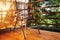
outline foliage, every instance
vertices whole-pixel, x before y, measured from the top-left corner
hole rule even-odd
[[[60,25],[45,25],[48,24],[60,24],[60,19],[47,19],[50,18],[60,18],[60,13],[57,13],[54,15],[55,14],[51,15],[46,15],[48,14],[43,15],[43,13],[41,14],[34,14],[33,16],[38,19],[39,18],[41,19],[37,20],[34,20],[34,22],[41,23],[46,23],[44,24],[39,24],[40,26],[45,27],[50,27],[54,28],[52,27],[56,28],[60,28]],[[49,2],[52,3],[48,5],[60,5],[60,0],[49,0]],[[59,8],[60,8],[60,7],[54,8],[55,7],[53,7],[49,9],[53,12],[60,12]],[[43,4],[43,2],[39,2],[37,3],[36,3],[32,6],[36,7],[34,6],[39,6]],[[37,10],[33,11],[35,12],[40,12],[42,10],[39,9]],[[32,21],[31,25],[35,25]],[[33,0],[35,1],[37,0]]]

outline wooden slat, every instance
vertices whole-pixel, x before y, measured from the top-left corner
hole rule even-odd
[[[43,24],[48,25],[60,25],[60,23],[55,24],[43,23],[37,23],[41,25]]]
[[[35,2],[29,2],[29,3],[17,2],[17,3],[21,4],[25,4],[30,5],[28,4],[33,5],[35,4],[33,3],[37,3],[37,1]],[[51,5],[47,6],[43,7],[43,8],[47,8],[56,7],[60,7],[60,5]],[[36,6],[41,8],[41,6],[36,5]]]
[[[60,12],[29,12],[29,15],[38,14],[52,14],[52,15],[60,13]]]
[[[56,7],[60,7],[60,5],[52,5],[50,6],[46,6],[42,8],[47,8]],[[41,6],[36,6],[39,7],[41,8]]]
[[[46,19],[59,19],[60,21],[60,18],[34,18],[36,19],[32,18],[28,18],[28,20],[35,20]]]

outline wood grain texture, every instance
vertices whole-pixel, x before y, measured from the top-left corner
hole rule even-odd
[[[37,29],[32,29],[28,28],[27,30],[24,30],[26,35],[24,36],[26,36],[26,40],[60,40],[60,33],[52,32],[41,30],[40,29],[41,34],[39,34]],[[13,32],[3,33],[5,34],[0,34],[0,40],[24,40],[24,38],[22,30],[20,29],[21,30],[17,30]]]

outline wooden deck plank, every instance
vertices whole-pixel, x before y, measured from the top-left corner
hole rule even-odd
[[[27,28],[29,29],[25,30],[26,38],[26,40],[60,40],[60,33],[52,32],[41,30],[40,29],[41,33],[40,35],[38,32],[38,30],[34,29]],[[17,30],[13,32],[9,32],[4,34],[0,34],[0,40],[24,40],[24,38],[22,30],[20,29],[21,30]]]

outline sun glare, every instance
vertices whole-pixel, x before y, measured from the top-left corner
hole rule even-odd
[[[15,2],[14,2],[15,0],[0,0],[0,28],[5,26],[7,27],[8,25],[11,25],[10,23],[14,23],[12,22],[14,18],[12,18],[14,15],[15,14],[15,11],[11,11],[11,10],[16,10],[16,5],[15,5]],[[12,5],[12,6],[11,6]],[[13,24],[12,24],[13,25]],[[2,26],[3,25],[3,26]]]

